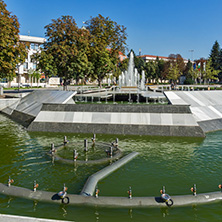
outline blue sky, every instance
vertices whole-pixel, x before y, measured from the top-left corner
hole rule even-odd
[[[126,27],[128,36],[127,40],[128,48],[133,50],[138,54],[140,48],[143,55],[149,54],[152,55],[167,56],[172,53],[177,54],[181,54],[184,58],[191,59],[193,54],[188,50],[194,50],[193,55],[193,59],[197,59],[201,57],[207,58],[216,39],[222,47],[222,15],[221,11],[222,5],[222,0],[141,0],[137,1],[133,0],[81,0],[40,0],[36,1],[24,0],[3,0],[7,5],[7,9],[18,17],[21,26],[20,30],[20,34],[27,35],[29,31],[31,36],[45,37],[45,31],[44,26],[50,23],[52,19],[56,19],[64,15],[71,15],[75,19],[78,26],[81,27],[85,21],[100,14],[105,17],[109,17],[117,23]]]

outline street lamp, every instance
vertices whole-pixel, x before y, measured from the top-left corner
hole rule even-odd
[[[193,49],[188,51],[191,52],[191,61],[193,61],[193,54],[194,50]]]

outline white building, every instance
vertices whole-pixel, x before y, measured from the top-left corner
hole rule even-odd
[[[157,57],[161,60],[161,59],[165,61],[169,61],[171,59],[168,57],[161,56],[147,55],[142,55],[138,57],[141,57],[146,63],[150,61],[155,61]],[[189,63],[188,62],[188,60],[187,59],[183,59],[185,64]]]
[[[28,36],[20,35],[20,42],[23,42],[27,44],[28,53],[24,63],[22,64],[18,64],[18,68],[16,72],[19,75],[13,79],[12,84],[14,83],[14,84],[19,82],[25,84],[25,83],[29,83],[31,82],[30,77],[28,74],[28,70],[31,69],[36,70],[36,63],[32,61],[31,56],[36,53],[39,52],[40,52],[40,47],[46,40],[45,38],[39,37]],[[21,79],[18,79],[19,78]]]

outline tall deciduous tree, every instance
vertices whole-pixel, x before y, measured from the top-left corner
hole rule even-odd
[[[155,78],[156,70],[157,67],[156,66],[155,61],[150,61],[146,63],[145,66],[145,72],[146,80],[147,78],[149,82],[153,79]]]
[[[43,62],[43,71],[45,70],[50,72],[55,71],[59,77],[62,77],[64,81],[64,89],[66,89],[67,81],[73,78],[79,78],[83,77],[85,73],[89,70],[87,53],[89,49],[89,34],[87,30],[82,30],[78,28],[74,19],[70,16],[62,16],[62,17],[52,21],[49,25],[45,26],[46,32],[46,36],[49,40],[44,44],[43,58],[42,62],[46,61],[45,66]]]
[[[208,85],[209,81],[213,80],[217,80],[218,79],[218,75],[219,71],[214,69],[212,66],[212,61],[210,58],[206,63],[203,73],[203,74],[204,83],[207,83]]]
[[[125,53],[126,37],[126,28],[117,24],[117,23],[113,21],[108,17],[106,18],[99,14],[97,17],[92,18],[85,23],[87,30],[89,30],[91,37],[91,43],[89,60],[93,65],[93,77],[97,79],[100,86],[101,86],[101,82],[108,72],[115,70],[116,66],[119,62],[119,51]],[[101,68],[101,63],[103,65]]]
[[[156,63],[155,61],[156,65],[156,72],[155,79],[156,77],[156,81],[157,83],[159,79],[160,79],[162,83],[162,81],[164,78],[163,74],[164,70],[164,67],[165,63],[163,59],[159,59],[159,57],[156,57]]]
[[[0,78],[6,78],[10,81],[12,80],[15,75],[16,66],[19,64],[24,62],[27,54],[25,47],[25,44],[19,42],[19,23],[16,16],[11,14],[6,8],[6,5],[3,0],[0,0]]]
[[[167,78],[172,81],[172,82],[176,84],[176,82],[178,79],[180,75],[180,71],[178,67],[178,64],[176,63],[174,64],[170,64],[169,70],[168,73]]]

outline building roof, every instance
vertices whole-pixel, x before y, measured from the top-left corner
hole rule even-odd
[[[157,58],[158,56],[159,59],[168,60],[172,58],[168,57],[162,56],[148,55],[142,55],[137,57],[146,58]],[[183,58],[184,61],[188,61],[188,60]]]
[[[138,57],[145,57],[156,58],[157,57],[161,59],[169,59],[169,57],[160,56],[150,55],[142,55]]]
[[[45,38],[39,37],[27,36],[23,35],[19,35],[20,41],[24,42],[37,43],[42,44],[47,40]]]

